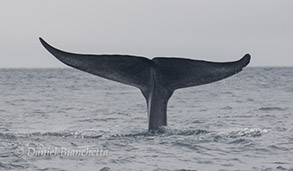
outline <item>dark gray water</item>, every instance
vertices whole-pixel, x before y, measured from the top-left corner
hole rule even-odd
[[[246,68],[243,72],[222,81],[210,84],[176,91],[170,100],[168,108],[168,126],[156,132],[147,132],[147,125],[146,102],[138,89],[110,81],[85,73],[71,69],[0,69],[0,170],[115,170],[261,170],[293,170],[293,67],[289,68]],[[95,153],[85,153],[87,149]],[[73,153],[78,150],[85,152]]]

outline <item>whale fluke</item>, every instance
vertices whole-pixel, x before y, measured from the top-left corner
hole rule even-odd
[[[42,45],[53,55],[59,60],[65,64],[77,69],[111,80],[126,84],[139,88],[142,92],[146,100],[148,108],[149,130],[157,129],[161,126],[167,125],[167,117],[166,113],[168,100],[176,89],[200,85],[217,81],[233,75],[241,71],[250,61],[250,55],[246,54],[242,59],[232,62],[213,62],[180,58],[176,58],[156,57],[151,60],[144,57],[125,55],[101,55],[79,54],[62,51],[53,47],[40,38]]]
[[[144,86],[148,83],[147,77],[147,73],[148,73],[153,63],[149,60],[143,57],[132,56],[126,55],[97,55],[77,54],[65,52],[57,49],[51,46],[47,43],[40,37],[41,44],[53,55],[59,60],[65,64],[77,69],[105,78],[122,83],[134,86],[138,88],[142,88]]]
[[[238,61],[222,63],[218,62],[212,62],[197,60],[186,59],[180,58],[154,58],[153,60],[159,68],[160,73],[164,76],[163,78],[164,85],[174,90],[181,88],[189,87],[194,86],[205,84],[217,81],[226,78],[235,74],[239,72],[246,66],[247,66],[250,61],[250,55],[246,54],[243,58]]]

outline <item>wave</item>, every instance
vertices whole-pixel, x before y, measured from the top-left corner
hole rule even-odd
[[[31,133],[0,133],[0,138],[12,139],[21,138],[28,138],[36,136],[40,136],[43,137],[47,136],[58,137],[64,137],[81,138],[99,138],[103,136],[104,135],[89,135],[83,134],[79,132],[47,132],[43,133],[39,132],[35,132]]]
[[[275,107],[263,107],[259,108],[259,110],[264,111],[283,111],[287,110],[287,108]]]
[[[105,139],[110,138],[115,138],[120,137],[118,138],[129,137],[147,137],[154,136],[163,137],[176,135],[181,136],[187,136],[205,134],[209,133],[209,131],[205,130],[184,130],[174,129],[176,130],[169,129],[162,127],[164,128],[159,129],[155,131],[147,131],[147,130],[131,133],[125,133],[105,132],[101,133],[101,132],[94,130],[72,131],[49,132],[45,132],[43,133],[39,132],[27,133],[0,133],[0,138],[11,139],[21,138],[40,137],[38,136],[45,137],[49,136],[54,137],[63,137],[78,138],[82,138],[97,139],[101,138]]]
[[[163,137],[176,135],[181,136],[188,136],[195,135],[206,134],[210,132],[207,130],[200,130],[202,129],[194,130],[186,130],[172,129],[168,129],[167,127],[163,127],[159,129],[154,131],[146,131],[130,134],[118,134],[111,136],[114,137],[141,137],[156,136]]]
[[[266,133],[270,132],[269,131],[268,129],[254,128],[243,128],[245,129],[234,130],[230,130],[222,132],[219,132],[218,135],[221,136],[231,138],[249,137],[259,137]]]
[[[159,129],[154,131],[143,130],[137,131],[133,131],[133,133],[120,133],[108,131],[109,132],[103,132],[96,130],[69,131],[52,132],[48,132],[40,133],[42,132],[24,133],[0,133],[0,138],[9,139],[25,138],[38,137],[64,137],[81,139],[85,138],[92,139],[102,139],[125,138],[149,137],[159,137],[182,136],[205,136],[211,138],[211,137],[216,141],[226,138],[230,138],[253,137],[259,137],[269,132],[269,129],[251,128],[247,128],[236,130],[213,131],[201,129],[190,130],[188,129],[171,129],[167,127],[163,127]],[[234,143],[239,143],[238,141]]]

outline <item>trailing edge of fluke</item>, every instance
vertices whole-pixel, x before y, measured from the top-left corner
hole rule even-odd
[[[247,53],[244,57],[237,61],[231,62],[212,62],[199,60],[195,60],[183,58],[157,57],[150,60],[144,57],[125,55],[108,55],[104,54],[98,55],[71,53],[59,50],[53,47],[40,38],[42,45],[53,55],[59,60],[65,64],[74,68],[108,79],[136,87],[140,89],[146,100],[147,106],[149,125],[148,124],[149,130],[155,130],[162,126],[167,126],[167,105],[168,101],[176,89],[200,85],[214,82],[228,77],[240,72],[243,68],[249,64],[251,56]]]

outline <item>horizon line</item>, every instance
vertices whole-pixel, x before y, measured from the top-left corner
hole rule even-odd
[[[0,69],[75,69],[71,67],[66,67],[66,66],[64,67],[0,67]],[[248,66],[245,68],[266,68],[264,67],[273,68],[278,68],[282,67],[287,68],[293,67],[293,64],[292,66],[288,65],[266,65],[268,66],[262,65],[257,65],[253,66]]]

